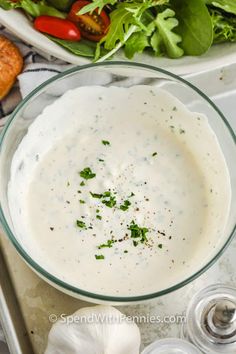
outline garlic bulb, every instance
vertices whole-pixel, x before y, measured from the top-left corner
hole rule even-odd
[[[88,307],[80,309],[70,316],[61,318],[52,327],[49,333],[48,343],[45,354],[138,354],[140,346],[140,334],[138,326],[133,322],[129,321],[120,311],[110,306],[96,306],[94,307]]]

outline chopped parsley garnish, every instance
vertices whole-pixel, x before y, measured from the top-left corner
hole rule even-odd
[[[124,250],[124,253],[128,253],[128,250]]]
[[[103,197],[103,194],[94,193],[90,192],[90,195],[94,198],[98,198],[99,199]]]
[[[184,134],[185,132],[185,130],[184,129],[180,129],[179,132],[180,134]]]
[[[85,184],[85,182],[83,180],[80,184],[80,186],[84,186]]]
[[[163,244],[158,244],[158,248],[162,249],[163,248]]]
[[[116,204],[116,199],[114,195],[112,195],[110,191],[106,191],[102,194],[94,193],[90,192],[91,196],[94,198],[102,199],[102,203],[106,205],[106,206],[111,208],[115,206]]]
[[[85,222],[81,221],[83,220],[76,220],[76,223],[77,227],[82,228],[84,228],[85,230],[86,226]]]
[[[94,178],[96,175],[89,167],[85,167],[87,168],[83,168],[85,169],[79,172],[80,176],[81,177],[87,180],[90,179]]]
[[[111,240],[113,239],[109,240],[108,239],[107,243],[99,245],[98,248],[98,249],[107,248],[111,248],[115,242],[115,240]]]
[[[135,238],[139,239],[139,240],[135,242],[133,241],[134,246],[137,246],[136,242],[140,242],[143,243],[148,240],[146,235],[148,232],[149,231],[148,228],[144,227],[141,227],[136,224],[135,223],[133,220],[128,228],[131,232],[131,238]]]
[[[106,145],[110,145],[110,142],[106,140],[102,140],[102,144],[106,146]]]
[[[85,204],[85,201],[83,200],[79,200],[80,204]]]
[[[67,187],[69,187],[70,186],[70,182],[68,181],[67,183]]]
[[[124,211],[128,210],[128,209],[131,204],[132,203],[128,200],[125,200],[121,206],[120,204],[120,209]]]
[[[96,215],[96,218],[100,220],[102,219],[102,216],[98,215]]]
[[[95,255],[95,257],[97,260],[101,260],[105,259],[104,255]]]
[[[157,155],[157,152],[154,152],[152,155],[153,157]]]
[[[103,198],[102,203],[106,205],[107,207],[111,208],[115,206],[116,205],[116,201],[115,196],[112,196],[110,192],[105,192],[103,195],[104,200]]]
[[[103,197],[110,197],[111,196],[111,192],[110,191],[106,191],[103,193]]]
[[[104,162],[104,160],[99,158],[98,161],[100,162]]]
[[[133,245],[136,247],[138,245],[138,241],[133,241]]]

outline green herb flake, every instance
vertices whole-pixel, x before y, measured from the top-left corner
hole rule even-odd
[[[102,216],[98,215],[96,215],[96,218],[100,220],[102,219]]]
[[[79,174],[81,175],[79,176],[87,180],[90,179],[94,178],[97,175],[88,167],[84,168],[82,171],[81,170]]]
[[[110,145],[110,142],[106,140],[102,140],[102,144],[106,146],[106,145]]]
[[[157,152],[154,152],[152,155],[153,157],[157,155]]]
[[[179,129],[179,133],[182,134],[186,133],[185,132],[185,130],[183,129]]]
[[[100,162],[104,162],[104,160],[99,158],[98,161]]]
[[[148,232],[149,231],[148,228],[144,227],[141,227],[136,224],[135,223],[133,220],[128,228],[131,232],[131,238],[136,238],[140,239],[136,242],[140,241],[139,242],[143,243],[147,241],[147,237],[146,235]]]
[[[108,239],[107,243],[99,245],[98,248],[98,249],[107,248],[111,248],[115,242],[115,240],[111,240],[113,239],[109,240]]]
[[[116,204],[116,200],[114,196],[110,196],[109,199],[103,199],[102,202],[104,204],[108,207],[111,208],[115,206]]]
[[[69,187],[70,186],[70,182],[68,181],[67,183],[67,187]]]
[[[105,191],[105,192],[101,194],[90,192],[90,193],[93,198],[102,199],[102,203],[106,205],[106,206],[111,208],[115,206],[116,204],[116,199],[114,195],[109,191]]]
[[[106,191],[103,193],[103,197],[110,197],[111,196],[111,192],[110,191]]]
[[[94,198],[95,198],[99,199],[103,197],[103,194],[94,193],[90,192],[90,195]]]
[[[85,182],[83,180],[80,184],[80,186],[85,186]]]
[[[127,211],[129,207],[131,204],[132,203],[128,200],[125,200],[121,206],[120,204],[120,209],[124,211]]]
[[[124,250],[124,253],[128,253],[128,250]]]
[[[163,244],[158,244],[158,248],[162,249],[163,248]]]
[[[79,199],[80,204],[85,204],[85,201],[81,199],[80,201]]]
[[[98,260],[104,260],[105,259],[104,255],[95,255],[95,258]]]
[[[86,225],[85,222],[84,222],[81,220],[76,220],[76,223],[77,227],[81,228],[86,229]]]

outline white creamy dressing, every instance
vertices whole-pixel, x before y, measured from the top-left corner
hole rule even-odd
[[[163,90],[149,86],[137,86],[130,88],[98,87],[81,87],[68,92],[46,108],[30,127],[27,134],[20,144],[13,158],[9,188],[10,209],[17,237],[32,257],[44,268],[60,279],[84,290],[101,294],[126,296],[141,295],[165,289],[185,279],[198,270],[213,256],[225,240],[224,231],[228,216],[231,192],[228,170],[216,137],[204,115],[188,111],[185,106],[174,97]],[[79,175],[87,167],[97,176],[86,180]],[[127,210],[119,209],[126,199],[130,204]],[[132,224],[145,230],[131,233]],[[116,201],[112,207],[105,205],[107,201]],[[90,192],[103,195],[98,198],[93,197]],[[104,196],[104,192],[111,192],[109,197]],[[85,185],[80,185],[83,180]]]

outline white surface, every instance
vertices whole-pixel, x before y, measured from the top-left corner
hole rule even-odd
[[[227,43],[221,45],[213,46],[207,53],[200,57],[185,57],[178,59],[157,58],[147,54],[140,55],[136,55],[134,59],[135,61],[165,68],[177,74],[185,74],[207,70],[236,62],[236,43],[232,44]],[[48,39],[47,37],[38,32],[33,28],[32,24],[23,13],[17,10],[6,11],[0,8],[0,23],[5,26],[21,39],[32,45],[40,51],[66,61],[70,63],[79,65],[83,64],[90,63],[91,59],[77,56],[72,54]],[[113,59],[127,60],[121,52]]]

